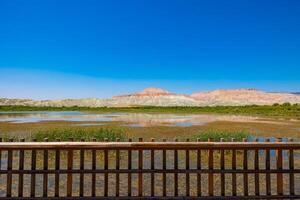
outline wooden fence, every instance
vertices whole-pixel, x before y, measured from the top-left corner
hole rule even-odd
[[[179,141],[147,142],[139,138],[139,142],[118,142],[98,142],[94,141],[90,142],[23,142],[0,142],[0,199],[119,199],[300,199],[300,177],[299,158],[300,143],[291,141],[287,142],[233,142],[201,142]]]

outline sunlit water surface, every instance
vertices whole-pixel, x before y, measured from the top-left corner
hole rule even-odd
[[[254,122],[258,123],[281,124],[286,124],[290,122],[286,120],[284,121],[278,120],[265,118],[250,116],[228,115],[204,114],[163,114],[141,113],[106,113],[78,112],[67,112],[0,112],[0,122],[19,123],[33,123],[47,121],[60,121],[83,122],[88,122],[86,123],[76,124],[76,126],[87,126],[102,125],[106,122],[120,122],[124,123],[124,126],[138,127],[159,126],[173,126],[186,127],[198,125],[203,125],[208,123],[220,121],[241,122]]]

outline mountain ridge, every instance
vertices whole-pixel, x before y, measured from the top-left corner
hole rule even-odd
[[[277,103],[281,104],[284,103],[292,103],[290,104],[300,103],[300,95],[288,93],[274,93],[266,92],[254,89],[222,89],[205,92],[197,92],[190,95],[184,94],[176,94],[160,88],[147,88],[142,91],[134,93],[116,96],[107,99],[93,98],[71,99],[43,100],[21,99],[0,98],[0,106],[8,105],[31,106],[36,106],[63,107],[61,106],[70,107],[74,106],[87,107],[119,107],[142,106],[215,106],[231,106],[254,105],[271,105]]]

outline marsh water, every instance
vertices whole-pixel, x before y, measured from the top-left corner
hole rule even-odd
[[[31,112],[0,112],[0,134],[12,134],[19,135],[30,134],[36,131],[43,130],[50,130],[58,128],[88,128],[93,129],[102,128],[113,128],[122,129],[124,133],[133,138],[142,137],[146,139],[155,138],[163,138],[168,139],[181,138],[183,139],[197,135],[202,131],[218,130],[230,132],[242,131],[248,133],[252,136],[259,137],[261,141],[267,138],[286,138],[290,137],[295,139],[300,140],[300,121],[296,119],[272,118],[268,117],[221,114],[201,114],[179,113],[130,113],[120,112],[104,113],[90,112],[62,111],[58,112],[54,111],[35,111]]]
[[[204,125],[210,123],[219,121],[242,122],[269,123],[267,124],[286,124],[290,122],[297,121],[292,119],[286,120],[282,120],[267,118],[251,116],[228,115],[206,114],[167,114],[145,113],[103,113],[81,112],[77,112],[72,112],[0,112],[0,122],[17,123],[36,123],[46,121],[60,121],[83,122],[90,122],[86,123],[76,124],[79,126],[89,126],[100,125],[104,122],[110,122],[114,121],[126,123],[126,126],[138,127],[157,126],[173,126],[184,127]]]

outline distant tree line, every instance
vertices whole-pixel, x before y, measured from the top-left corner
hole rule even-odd
[[[277,103],[272,105],[257,105],[235,106],[216,106],[194,107],[182,107],[184,106],[176,107],[165,107],[147,106],[125,107],[81,107],[77,106],[69,107],[42,107],[20,106],[0,106],[0,111],[4,112],[7,111],[81,111],[104,112],[124,112],[141,113],[145,112],[150,113],[209,113],[232,114],[255,115],[271,116],[278,117],[293,117],[300,118],[300,104],[292,104],[288,103],[278,104]]]

